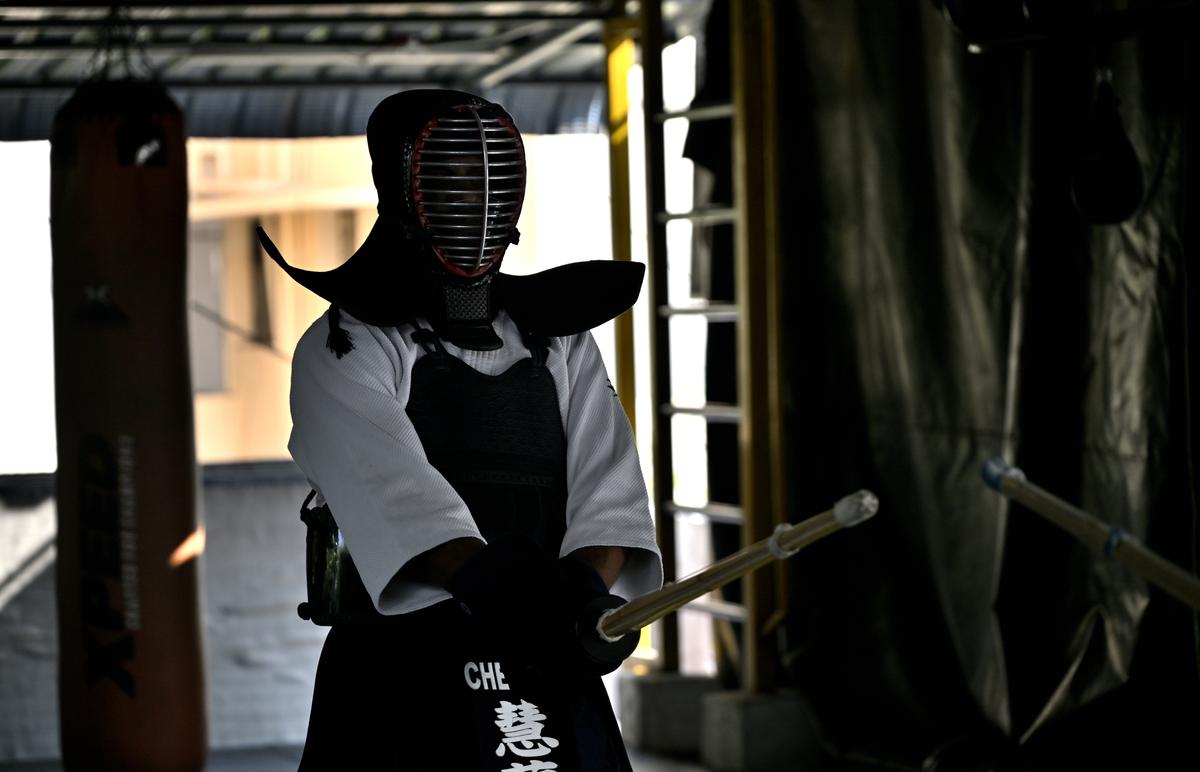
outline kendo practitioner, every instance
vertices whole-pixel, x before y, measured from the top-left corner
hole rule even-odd
[[[662,568],[630,425],[612,389],[590,329],[631,307],[640,289],[643,266],[609,261],[578,263],[519,278],[498,272],[506,247],[515,242],[527,171],[521,136],[504,108],[474,95],[450,90],[412,90],[389,96],[373,111],[366,130],[380,215],[361,248],[336,270],[314,273],[289,266],[260,229],[263,247],[294,279],[332,304],[299,341],[293,361],[290,452],[314,488],[302,511],[308,527],[309,600],[300,615],[331,626],[320,659],[301,770],[629,770],[629,764],[600,676],[615,669],[636,645],[636,634],[605,642],[594,629],[601,612],[662,585]]]

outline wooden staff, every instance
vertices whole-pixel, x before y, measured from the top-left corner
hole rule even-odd
[[[985,464],[982,471],[984,479],[990,487],[1013,499],[1067,531],[1094,550],[1120,562],[1144,579],[1156,585],[1193,609],[1200,611],[1200,580],[1162,557],[1142,544],[1136,537],[1118,526],[1111,525],[1057,497],[1036,485],[1027,481],[1023,472],[1000,458],[993,458]]]
[[[794,525],[780,524],[772,535],[721,560],[694,574],[604,613],[596,625],[602,639],[612,642],[661,618],[714,589],[721,587],[773,561],[789,558],[804,547],[839,530],[856,525],[874,516],[878,509],[878,499],[873,493],[863,490],[843,498],[831,509]]]

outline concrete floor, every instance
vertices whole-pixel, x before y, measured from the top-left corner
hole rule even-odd
[[[211,754],[205,772],[295,772],[302,750],[298,747],[278,747],[274,748],[247,749],[216,751]],[[705,772],[705,768],[694,764],[631,752],[630,756],[634,772]],[[59,762],[41,762],[0,763],[0,772],[62,772],[62,766]]]

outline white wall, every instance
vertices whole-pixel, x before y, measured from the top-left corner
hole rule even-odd
[[[49,214],[49,141],[0,143],[0,252],[0,329],[5,331],[0,360],[0,473],[28,473],[53,471],[56,467],[54,423],[54,385]]]
[[[210,717],[210,741],[213,748],[246,747],[302,743],[305,735],[314,674],[326,630],[297,618],[295,608],[305,597],[305,528],[299,519],[299,504],[309,489],[289,462],[206,468],[203,498],[208,541],[202,562],[204,638]],[[54,570],[52,561],[28,579],[0,611],[0,762],[58,757],[57,643]],[[0,524],[11,532],[42,532],[54,517],[53,497],[33,507],[17,508],[0,503]]]

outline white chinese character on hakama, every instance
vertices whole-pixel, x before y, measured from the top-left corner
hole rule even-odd
[[[526,764],[514,762],[512,766],[506,768],[499,772],[541,772],[549,770],[558,770],[558,765],[554,762],[535,760]]]
[[[522,699],[518,705],[503,700],[495,710],[498,718],[495,723],[504,735],[494,754],[501,757],[508,751],[521,758],[533,758],[547,755],[559,745],[559,740],[542,734],[546,717],[537,706]],[[532,769],[556,769],[557,765],[549,767],[514,767],[519,770]]]

